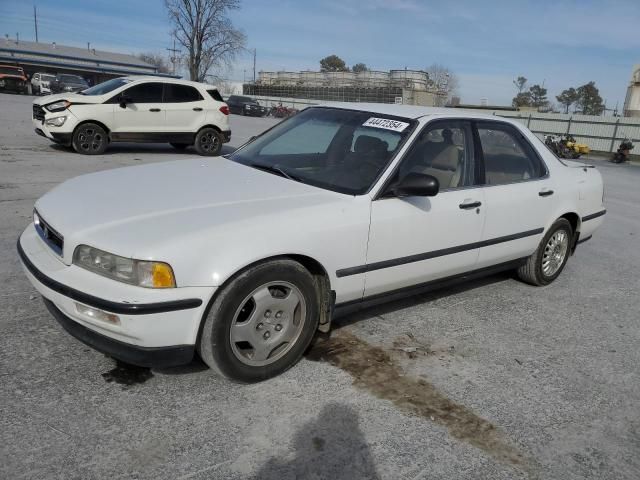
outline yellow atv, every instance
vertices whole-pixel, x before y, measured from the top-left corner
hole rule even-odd
[[[590,147],[585,144],[577,143],[574,137],[570,135],[566,135],[564,139],[560,140],[561,147],[561,151],[564,153],[563,157],[576,159],[580,157],[581,155],[590,153]]]

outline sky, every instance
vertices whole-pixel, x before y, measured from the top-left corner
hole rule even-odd
[[[242,0],[241,9],[230,13],[231,20],[247,35],[247,48],[257,48],[257,70],[318,70],[320,58],[335,53],[351,65],[362,62],[374,70],[423,69],[434,63],[446,65],[459,77],[459,92],[463,103],[479,103],[483,97],[492,105],[509,104],[515,93],[513,78],[523,75],[533,84],[545,84],[550,101],[564,89],[595,81],[608,107],[622,106],[633,65],[640,64],[640,0],[504,0],[471,1],[387,0]],[[163,0],[47,0],[0,0],[0,34],[34,41],[33,3],[38,7],[39,41],[84,47],[88,41],[93,48],[128,53],[154,52],[168,54],[166,47],[172,47],[171,30]],[[239,82],[253,75],[252,55],[244,52],[236,60],[232,69],[222,75]]]

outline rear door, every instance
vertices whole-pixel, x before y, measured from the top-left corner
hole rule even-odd
[[[163,106],[166,112],[166,132],[191,132],[195,133],[199,128],[205,124],[206,109],[207,103],[204,98],[196,88],[192,86],[172,83],[164,83]]]
[[[135,140],[144,140],[143,136],[165,131],[165,112],[163,108],[162,97],[163,84],[159,82],[147,82],[134,85],[110,99],[108,103],[112,104],[114,115],[114,125],[112,131],[117,139],[124,140],[128,139]],[[126,97],[129,101],[124,108],[120,104],[120,97]]]
[[[505,122],[475,121],[479,149],[483,165],[485,209],[486,215],[478,264],[478,268],[510,261],[528,256],[537,248],[553,210],[554,202],[554,184],[542,159],[533,146],[518,128]]]

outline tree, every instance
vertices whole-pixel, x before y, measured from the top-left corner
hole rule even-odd
[[[571,87],[562,91],[556,98],[559,103],[565,107],[565,113],[569,114],[569,107],[573,104],[578,100],[579,96],[575,88]]]
[[[548,106],[547,89],[537,84],[529,88],[529,92],[531,97],[531,106],[539,108]]]
[[[444,106],[453,96],[457,94],[459,85],[459,81],[457,76],[450,68],[438,63],[435,63],[426,68],[428,76],[428,86],[433,90],[439,94],[436,97],[436,106]]]
[[[353,65],[352,70],[355,74],[356,73],[367,71],[369,70],[367,66],[363,63],[355,63],[357,64]]]
[[[341,72],[349,70],[345,62],[341,58],[334,54],[335,55],[330,55],[320,60],[320,70],[323,72]]]
[[[513,107],[525,107],[532,106],[532,98],[531,93],[527,91],[528,92],[523,92],[519,93],[513,98],[512,103]]]
[[[523,93],[526,87],[527,81],[528,81],[526,77],[520,76],[515,80],[513,80],[513,82],[517,89],[518,93],[519,94]]]
[[[594,80],[577,88],[576,92],[578,96],[577,105],[579,105],[582,111],[582,114],[589,115],[601,115],[605,107],[604,105],[598,89],[595,85]]]
[[[203,81],[210,69],[228,66],[238,53],[245,49],[246,40],[244,33],[234,27],[227,15],[229,11],[239,9],[240,5],[240,0],[165,0],[170,19],[175,29],[175,36],[180,45],[187,50],[187,62],[191,81]]]
[[[147,63],[156,67],[158,73],[170,73],[170,68],[166,61],[165,57],[161,55],[153,53],[142,53],[138,55],[139,59]]]

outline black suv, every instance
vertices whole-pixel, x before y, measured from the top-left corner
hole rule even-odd
[[[268,113],[268,109],[259,105],[257,101],[249,97],[232,95],[226,101],[231,113],[235,114],[261,117],[266,115]]]
[[[58,93],[77,92],[89,88],[88,83],[80,76],[69,74],[57,74],[55,80],[50,83],[50,88],[52,93]]]

